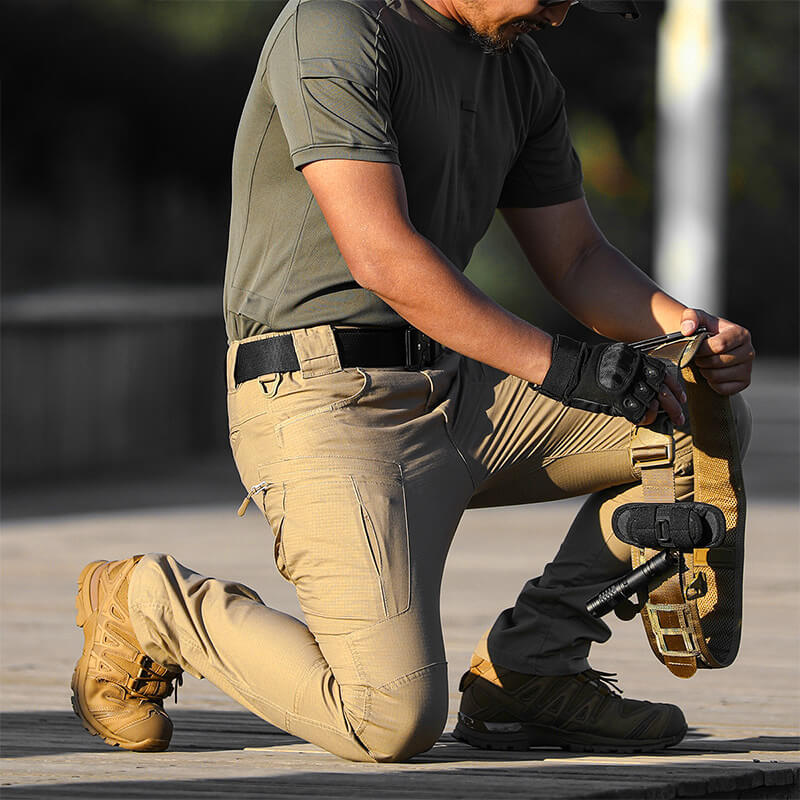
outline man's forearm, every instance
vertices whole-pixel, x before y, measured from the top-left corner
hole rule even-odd
[[[589,327],[610,338],[622,341],[633,341],[679,329],[684,306],[668,296],[631,262],[607,241],[593,219],[585,200],[581,199],[543,208],[505,208],[503,215],[531,264],[550,293],[574,316]]]
[[[620,341],[633,341],[680,329],[682,313],[686,307],[668,295],[618,250],[604,240],[585,252],[558,281],[549,287],[555,296],[573,316],[602,335]]]
[[[356,272],[356,280],[376,294],[412,325],[442,344],[464,355],[535,383],[541,383],[550,365],[552,340],[550,335],[517,317],[493,301],[472,283],[429,242],[417,234],[409,233],[398,247],[397,241],[382,251],[374,254],[371,265]]]

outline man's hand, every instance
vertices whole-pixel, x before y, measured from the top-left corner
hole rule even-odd
[[[595,345],[591,346],[564,336],[557,336],[554,341],[552,363],[539,389],[541,393],[559,401],[565,405],[612,416],[622,416],[635,424],[646,425],[654,422],[659,406],[665,410],[675,425],[682,425],[685,421],[680,403],[687,399],[674,377],[668,374],[664,363],[622,343]]]
[[[699,327],[704,326],[711,334],[698,349],[694,362],[713,390],[722,395],[730,395],[740,392],[750,384],[752,366],[755,354],[749,331],[741,326],[698,309],[685,309],[682,315],[681,332],[685,335],[691,335]]]

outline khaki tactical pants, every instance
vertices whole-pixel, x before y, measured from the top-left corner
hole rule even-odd
[[[273,529],[276,567],[296,588],[306,623],[265,606],[251,589],[194,573],[167,555],[147,555],[133,572],[129,597],[134,629],[144,651],[158,662],[207,678],[254,713],[291,733],[351,760],[402,760],[431,747],[443,729],[448,709],[447,677],[439,610],[440,581],[448,548],[465,507],[529,503],[591,493],[555,557],[542,576],[526,584],[514,608],[502,613],[484,645],[495,663],[532,674],[571,674],[586,669],[590,643],[609,638],[608,626],[584,612],[585,600],[629,568],[629,550],[611,535],[610,517],[615,505],[640,496],[628,449],[632,428],[625,420],[568,408],[541,395],[528,383],[446,350],[431,368],[418,372],[401,369],[342,369],[329,326],[292,331],[301,370],[263,376],[236,386],[232,377],[238,342],[231,344],[228,357],[228,392],[231,447],[243,482]],[[685,500],[691,493],[690,436],[678,432],[676,466],[678,495]]]

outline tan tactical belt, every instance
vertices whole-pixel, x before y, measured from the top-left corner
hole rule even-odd
[[[676,359],[686,390],[693,443],[694,501],[716,506],[724,515],[725,531],[719,546],[675,553],[677,566],[664,581],[650,584],[647,599],[640,612],[651,648],[656,656],[676,676],[689,678],[700,668],[719,668],[731,665],[738,651],[741,632],[745,513],[745,500],[736,427],[730,400],[714,392],[691,361],[703,337],[696,337]],[[632,445],[632,460],[641,469],[644,503],[675,503],[673,436],[646,428],[637,428]],[[632,547],[632,565],[638,567],[659,553],[657,549]]]

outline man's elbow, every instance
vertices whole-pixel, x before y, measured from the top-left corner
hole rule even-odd
[[[408,257],[408,250],[389,247],[372,247],[359,253],[351,254],[345,260],[352,276],[358,285],[384,298],[391,295],[403,278],[403,265]]]
[[[346,259],[346,263],[353,278],[360,287],[373,291],[375,285],[378,268],[373,258],[363,257],[351,257]]]
[[[355,281],[360,287],[380,295],[383,289],[383,283],[381,273],[381,266],[375,258],[367,258],[365,259],[350,259],[346,260],[347,265],[352,276]],[[385,276],[385,266],[383,270]]]

